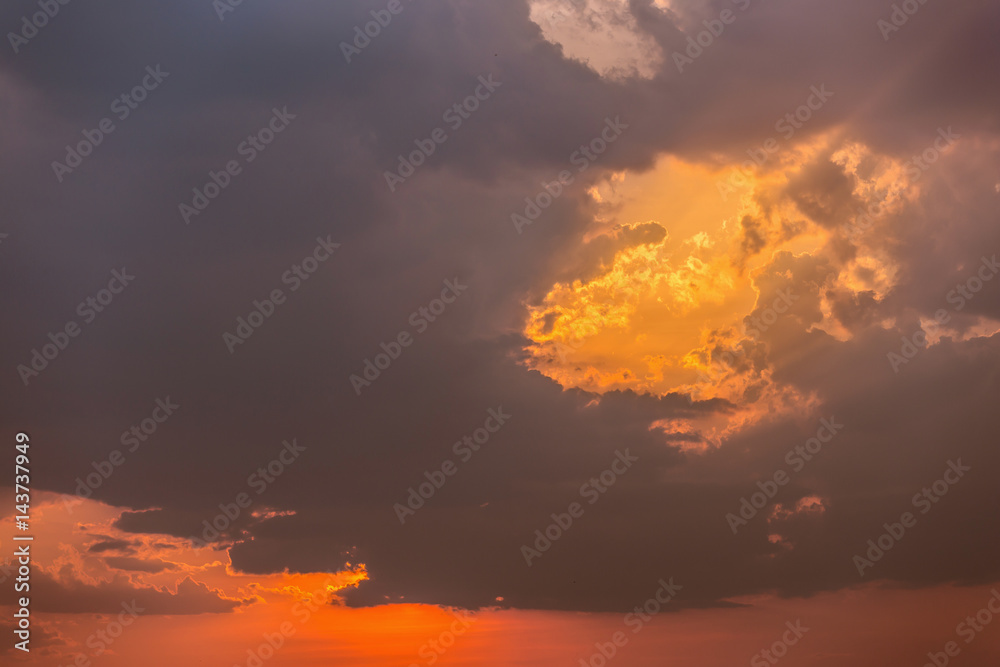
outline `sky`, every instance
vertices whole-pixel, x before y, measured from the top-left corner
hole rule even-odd
[[[50,667],[403,665],[652,665],[833,667],[992,666],[1000,660],[1000,493],[997,489],[1000,379],[1000,117],[1000,6],[993,2],[761,0],[286,0],[181,0],[153,5],[15,0],[0,7],[0,280],[3,439],[8,471],[0,485],[0,663]]]

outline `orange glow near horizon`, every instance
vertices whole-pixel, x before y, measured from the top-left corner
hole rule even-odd
[[[994,590],[987,586],[902,590],[870,585],[797,600],[767,595],[732,599],[737,607],[660,613],[638,632],[623,625],[623,614],[550,612],[492,608],[472,612],[418,604],[391,604],[351,609],[336,602],[336,592],[367,579],[363,564],[340,573],[250,575],[233,571],[222,552],[181,547],[180,541],[160,535],[122,533],[109,526],[122,509],[87,500],[70,508],[59,495],[46,493],[39,506],[37,569],[84,586],[107,580],[111,570],[102,555],[86,549],[95,536],[133,541],[144,560],[171,553],[171,571],[157,574],[126,572],[119,593],[125,602],[153,586],[173,593],[187,576],[221,595],[248,600],[227,613],[142,614],[108,644],[99,635],[115,622],[115,614],[38,612],[35,616],[36,642],[29,663],[46,667],[67,667],[82,659],[85,665],[166,667],[184,663],[241,667],[318,667],[333,664],[418,667],[426,665],[517,665],[544,667],[586,660],[618,630],[630,632],[618,660],[627,665],[661,665],[666,654],[673,664],[696,664],[700,667],[722,667],[744,662],[782,633],[785,622],[801,619],[811,632],[800,649],[802,664],[835,656],[857,667],[885,667],[904,645],[918,662],[922,650],[933,650],[954,637],[954,625],[983,606]],[[984,660],[1000,658],[998,644],[983,639],[965,651]],[[822,499],[808,497],[791,512],[822,512]],[[916,602],[928,606],[927,613],[914,617],[908,612]]]

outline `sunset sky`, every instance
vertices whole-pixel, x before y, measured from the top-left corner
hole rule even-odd
[[[157,3],[10,0],[0,10],[0,202],[3,469],[0,499],[0,663],[56,667],[471,666],[995,667],[1000,661],[1000,411],[1000,4],[984,0],[416,0],[185,0]],[[26,527],[13,469],[21,452],[31,473]],[[30,595],[30,651],[17,648],[18,611]],[[30,543],[30,587],[19,588],[17,548]]]

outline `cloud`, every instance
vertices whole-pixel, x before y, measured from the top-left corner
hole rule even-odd
[[[159,559],[144,559],[128,557],[108,557],[103,560],[110,567],[121,570],[154,573],[158,573],[167,570],[173,570],[177,567],[175,564],[166,562]]]
[[[126,553],[134,553],[134,543],[129,541],[123,540],[108,539],[93,543],[88,548],[88,552],[95,553],[102,553],[106,551],[116,551]]]
[[[32,573],[32,600],[37,612],[58,613],[86,613],[109,614],[120,612],[122,603],[128,603],[134,600],[138,606],[144,609],[143,614],[160,615],[178,615],[212,613],[228,613],[253,601],[230,598],[187,576],[171,590],[164,587],[134,587],[127,578],[115,575],[113,579],[93,585],[73,580],[58,579],[41,569],[35,569]],[[12,588],[10,594],[5,596],[4,604],[14,604]]]
[[[126,459],[90,495],[123,510],[116,528],[151,541],[194,535],[244,492],[253,502],[219,543],[239,573],[324,572],[363,562],[371,578],[345,594],[356,607],[398,601],[453,605],[597,611],[629,611],[661,576],[690,582],[677,606],[728,606],[740,594],[810,595],[858,584],[850,558],[957,456],[975,469],[870,576],[913,586],[997,580],[988,540],[995,532],[995,400],[999,310],[993,283],[956,311],[946,296],[999,247],[997,117],[995,6],[928,4],[888,43],[874,25],[887,8],[859,1],[754,3],[682,74],[670,57],[719,12],[719,3],[600,3],[594,33],[639,35],[624,62],[614,50],[585,65],[551,41],[530,4],[450,1],[410,7],[349,66],[338,48],[369,8],[306,2],[247,3],[221,23],[208,3],[182,2],[156,7],[67,5],[22,54],[0,53],[0,146],[7,215],[0,307],[17,326],[0,331],[10,412],[34,427],[41,488],[70,495],[117,449]],[[174,589],[130,584],[173,561],[131,553],[132,541],[99,537],[88,549],[129,574],[91,585],[36,571],[40,611],[111,613],[132,597],[154,614],[228,613],[248,603],[188,577]],[[724,517],[832,414],[846,429],[776,501],[788,508],[817,495],[825,510],[784,521],[777,544],[764,517],[733,537]],[[621,449],[641,460],[529,569],[519,552]],[[148,66],[159,62],[171,76],[60,184],[50,166],[101,120]],[[498,405],[514,417],[404,526],[393,510]],[[441,114],[491,72],[503,85],[393,194],[383,174],[444,122]],[[285,106],[298,117],[188,226],[177,212],[272,114]],[[618,115],[630,127],[520,236],[509,215],[572,164],[569,158]],[[123,265],[138,277],[25,388],[15,369],[30,360]],[[739,167],[821,83],[835,96],[729,199],[722,203],[715,182]],[[349,382],[457,275],[470,288],[358,396]],[[897,374],[885,358],[941,308],[951,309],[949,326]],[[221,337],[279,287],[289,300],[231,355]],[[575,318],[592,323],[594,345],[571,350],[568,364],[538,342]],[[342,248],[294,293],[281,277],[328,234]],[[307,446],[302,458],[259,494],[250,481],[290,437]],[[183,407],[132,451],[121,440],[167,394]],[[899,175],[948,126],[963,137],[912,184]],[[752,339],[743,327],[789,286],[799,297],[789,313]],[[842,227],[882,195],[889,205],[868,231],[852,240]],[[251,512],[267,508],[292,513],[254,522]],[[698,383],[711,361],[724,379]],[[16,26],[22,11],[8,5],[0,18]]]

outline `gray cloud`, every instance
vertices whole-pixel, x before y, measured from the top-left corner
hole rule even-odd
[[[681,76],[669,56],[685,39],[668,17],[639,0],[628,6],[669,57],[655,78],[610,81],[562,55],[528,19],[527,4],[452,1],[411,6],[349,66],[337,46],[370,9],[362,4],[246,3],[220,23],[207,2],[180,2],[158,7],[68,5],[19,55],[1,49],[0,189],[7,214],[0,248],[1,308],[16,325],[0,331],[8,423],[32,424],[43,488],[69,494],[149,411],[154,398],[169,395],[183,406],[93,493],[95,499],[135,509],[117,522],[126,531],[191,536],[294,436],[308,449],[252,506],[297,512],[262,522],[245,513],[234,526],[254,536],[229,550],[235,567],[249,572],[336,570],[349,559],[366,563],[372,578],[348,595],[354,606],[401,600],[477,607],[501,597],[513,607],[581,610],[629,610],[659,577],[675,576],[687,586],[677,606],[725,605],[732,596],[770,591],[802,596],[859,583],[850,558],[957,456],[975,469],[870,575],[912,585],[985,582],[1000,576],[988,542],[996,523],[996,336],[934,345],[896,376],[885,359],[983,255],[1000,249],[996,216],[997,7],[988,3],[929,4],[888,43],[874,25],[889,8],[869,3],[783,2],[752,7]],[[657,238],[662,229],[647,224],[579,251],[593,208],[585,188],[612,170],[649,168],[661,152],[723,164],[775,134],[774,123],[822,82],[836,95],[794,141],[832,132],[904,161],[940,127],[952,125],[967,139],[961,151],[925,175],[923,199],[869,231],[866,242],[889,253],[900,269],[896,288],[883,300],[835,293],[831,279],[855,250],[842,240],[817,257],[776,256],[759,280],[769,294],[791,280],[803,301],[764,336],[775,379],[819,399],[819,411],[760,423],[704,455],[684,453],[648,426],[658,419],[731,414],[730,403],[612,392],[601,397],[562,387],[520,364],[522,303],[566,275],[584,276],[622,244]],[[792,551],[768,541],[769,526],[762,516],[734,538],[723,517],[831,413],[847,426],[827,452],[776,499],[785,504],[816,493],[826,500],[823,516],[795,516],[779,526]],[[391,507],[499,404],[514,417],[408,524],[401,527]],[[442,110],[468,95],[478,76],[493,73],[503,86],[395,194],[388,192],[382,172],[441,123]],[[642,461],[529,569],[518,550],[625,447]],[[627,133],[520,237],[509,216],[568,164],[569,155],[618,114],[631,125]],[[61,184],[50,164],[109,112],[109,103],[159,62],[171,76]],[[177,211],[277,108],[287,106],[297,119],[188,226]],[[220,337],[282,282],[281,275],[328,235],[342,248],[231,356]],[[108,272],[124,266],[138,278],[26,387],[15,370],[107,282]],[[820,224],[835,229],[852,210],[851,180],[821,157],[782,193]],[[456,275],[470,288],[358,397],[348,380]],[[70,588],[42,576],[37,601],[49,611],[110,611],[134,591],[122,583]],[[240,604],[187,581],[176,593],[146,592],[154,613],[226,612]],[[954,318],[963,333],[979,315],[1000,319],[995,292],[985,292]],[[853,339],[844,343],[813,329],[825,295]],[[0,11],[0,25],[16,25],[25,9],[9,5]],[[691,10],[699,22],[725,4],[707,3]],[[117,557],[115,568],[160,567]]]

